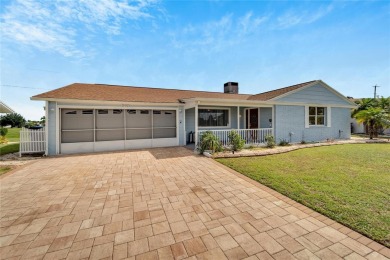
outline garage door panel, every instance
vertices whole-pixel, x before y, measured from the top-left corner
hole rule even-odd
[[[174,110],[157,110],[153,111],[153,127],[176,127],[176,111]]]
[[[123,110],[119,109],[98,109],[96,115],[96,128],[99,129],[109,129],[122,128],[123,130],[124,125],[124,121]]]
[[[176,137],[176,128],[154,128],[153,131],[153,138],[172,138]]]
[[[94,135],[93,130],[88,130],[90,131],[62,131],[61,138],[61,142],[64,143],[69,143],[88,142],[93,142],[94,140]]]
[[[109,141],[122,140],[126,139],[124,137],[124,130],[122,129],[118,129],[120,130],[96,130],[96,141]]]
[[[127,129],[126,132],[126,139],[129,140],[146,139],[151,139],[152,137],[152,129]]]
[[[152,126],[152,114],[151,110],[132,110],[130,109],[126,111],[126,128],[151,128]]]
[[[63,109],[61,112],[61,123],[62,129],[67,130],[74,130],[91,129],[95,128],[93,124],[94,120],[93,110],[70,109]]]

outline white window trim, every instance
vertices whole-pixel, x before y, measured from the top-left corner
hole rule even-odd
[[[197,117],[199,117],[199,111],[201,109],[211,109],[224,110],[228,110],[228,125],[226,126],[199,126],[199,118],[198,118],[197,122],[199,130],[200,129],[218,129],[223,128],[227,129],[231,128],[231,108],[229,107],[198,107],[197,111],[198,109]]]
[[[326,106],[316,105],[306,105],[305,108],[305,128],[312,128],[317,127],[315,128],[324,127],[331,127],[331,122],[330,120],[331,116],[330,112],[331,113],[330,107]],[[315,124],[316,125],[310,125],[309,120],[310,115],[309,114],[309,107],[323,107],[327,110],[325,111],[326,115],[324,117],[326,120],[323,125],[319,125]]]

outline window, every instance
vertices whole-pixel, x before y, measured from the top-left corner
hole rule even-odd
[[[66,114],[77,114],[77,111],[73,110],[75,111],[70,111],[64,113]]]
[[[198,121],[198,125],[201,127],[228,127],[229,125],[229,110],[227,109],[199,109],[198,114],[199,114]]]
[[[98,110],[98,114],[108,114],[108,110]]]
[[[136,110],[128,110],[126,111],[130,114],[136,114]]]
[[[317,125],[320,126],[324,126],[325,124],[325,118],[326,108],[324,107],[309,107],[309,125],[313,125],[313,126]]]
[[[120,109],[114,109],[113,112],[113,114],[121,114],[122,112],[122,110]]]
[[[93,110],[82,110],[82,114],[93,114]]]
[[[140,110],[140,114],[149,114],[149,110]]]

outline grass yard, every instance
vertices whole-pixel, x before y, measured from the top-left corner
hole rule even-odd
[[[385,245],[390,247],[390,144],[349,144],[345,145],[328,146],[304,149],[276,155],[256,157],[227,158],[217,159],[217,161],[319,212]]]
[[[6,137],[8,140],[8,142],[19,142],[20,140],[20,132],[21,128],[8,128],[8,132],[6,136]]]
[[[0,156],[3,155],[11,153],[14,153],[19,151],[19,143],[16,143],[12,144],[0,145]]]

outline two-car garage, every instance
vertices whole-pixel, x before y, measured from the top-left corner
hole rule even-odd
[[[59,111],[60,121],[59,119],[60,129],[59,137],[60,145],[60,149],[59,153],[63,154],[120,150],[158,147],[175,146],[179,144],[178,135],[178,121],[176,109],[134,109],[130,108],[122,109],[83,109],[61,108]]]

